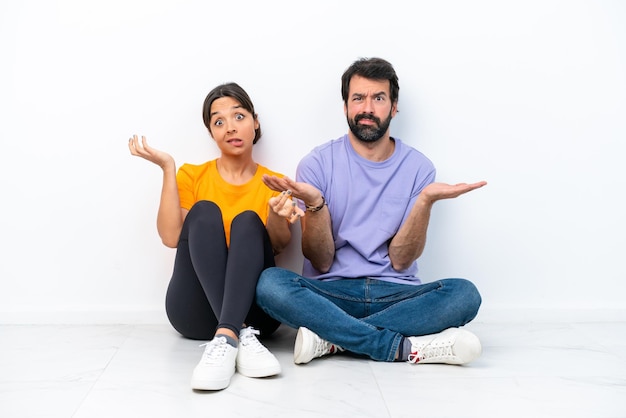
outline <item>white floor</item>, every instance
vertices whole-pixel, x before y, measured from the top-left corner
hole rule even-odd
[[[378,417],[583,417],[587,418],[626,417],[626,323],[541,323],[499,324],[475,322],[466,327],[481,337],[484,355],[468,366],[430,365],[411,365],[403,363],[381,363],[339,355],[315,360],[308,364],[296,366],[291,360],[295,330],[283,327],[266,344],[278,357],[283,367],[282,374],[274,378],[252,379],[236,374],[228,388],[217,392],[193,392],[189,386],[190,375],[202,352],[198,342],[182,339],[167,325],[0,325],[0,418],[64,417],[85,418],[110,417]]]

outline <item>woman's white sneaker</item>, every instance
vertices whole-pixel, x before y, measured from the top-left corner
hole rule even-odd
[[[192,389],[203,390],[221,390],[228,386],[235,371],[235,366],[238,349],[229,344],[225,337],[219,336],[209,342],[200,346],[206,347],[200,361],[194,369],[191,381],[191,385]]]
[[[408,358],[408,362],[413,363],[440,363],[460,365],[468,363],[479,357],[482,352],[481,344],[477,336],[470,332],[459,328],[449,328],[437,334],[426,335],[408,338],[412,345],[410,354]]]
[[[236,360],[236,367],[238,372],[248,377],[266,377],[276,375],[281,372],[281,367],[276,357],[255,337],[261,333],[252,327],[248,327],[241,330],[239,338],[239,347]]]

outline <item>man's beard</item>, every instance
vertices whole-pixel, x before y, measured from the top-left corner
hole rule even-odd
[[[387,118],[383,122],[375,116],[367,114],[359,114],[352,120],[347,117],[348,124],[351,131],[357,139],[363,142],[374,142],[380,139],[385,133],[389,127],[392,118],[391,111]],[[376,125],[359,125],[358,122],[363,119],[368,119],[376,123]]]

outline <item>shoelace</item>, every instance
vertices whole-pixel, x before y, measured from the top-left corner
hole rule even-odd
[[[452,342],[448,342],[444,344],[432,346],[430,343],[425,345],[416,351],[411,352],[408,357],[408,362],[412,363],[416,363],[423,360],[428,359],[439,357],[440,358],[453,356],[452,347]]]
[[[315,357],[319,357],[327,353],[334,353],[336,350],[334,344],[320,338],[317,339],[315,350]]]
[[[250,350],[258,353],[267,351],[267,348],[257,339],[256,335],[260,335],[260,331],[257,330],[252,327],[248,327],[241,330],[240,337],[240,344],[244,346]]]
[[[202,361],[206,364],[212,364],[216,363],[224,358],[228,343],[224,337],[217,337],[211,341],[200,345],[200,347],[206,347],[202,357]]]

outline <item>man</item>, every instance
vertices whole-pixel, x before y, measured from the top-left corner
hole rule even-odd
[[[434,182],[436,171],[430,160],[421,153],[390,134],[390,123],[397,113],[399,89],[398,78],[391,63],[379,58],[362,58],[353,63],[342,75],[342,94],[349,131],[346,135],[315,148],[298,165],[295,181],[285,177],[264,176],[266,186],[278,191],[290,191],[307,213],[302,219],[302,248],[305,258],[302,276],[282,268],[269,268],[263,272],[257,285],[257,303],[267,313],[284,324],[298,329],[294,351],[295,364],[304,364],[317,357],[347,351],[379,361],[407,361],[413,363],[466,364],[481,355],[481,343],[474,334],[461,328],[475,317],[481,303],[480,294],[472,283],[464,279],[445,279],[430,283],[420,283],[416,261],[424,250],[431,208],[436,201],[456,197],[483,186],[486,182],[452,185]]]

